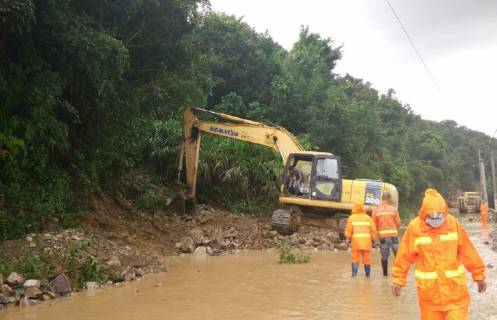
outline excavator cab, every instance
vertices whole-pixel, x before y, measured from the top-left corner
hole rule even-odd
[[[326,200],[339,201],[341,196],[341,173],[340,158],[336,156],[293,153],[289,155],[283,177],[282,193],[289,197],[298,197],[307,199]]]

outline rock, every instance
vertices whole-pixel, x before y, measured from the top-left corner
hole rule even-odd
[[[35,287],[39,288],[41,285],[41,284],[40,280],[31,279],[24,281],[24,287],[26,288],[31,287]]]
[[[24,288],[18,288],[13,291],[13,295],[17,300],[21,300],[20,299],[24,294]]]
[[[7,279],[6,278],[6,283],[12,287],[15,287],[24,283],[24,279],[22,276],[15,272],[11,272]]]
[[[40,288],[44,288],[48,287],[49,282],[48,279],[43,279],[41,280],[40,281]]]
[[[181,240],[179,246],[178,244],[179,250],[177,250],[181,253],[193,253],[193,252],[195,249],[194,241],[189,237],[183,237]]]
[[[124,282],[124,278],[122,273],[116,273],[112,275],[112,282],[115,283],[119,283]]]
[[[211,256],[217,256],[221,254],[223,252],[219,249],[212,249],[207,253]]]
[[[0,304],[3,304],[4,305],[9,303],[8,297],[0,293]]]
[[[213,240],[211,240],[208,244],[208,250],[209,252],[209,248],[213,250],[221,250],[221,246],[219,241],[215,239]]]
[[[224,241],[223,241],[219,243],[220,249],[221,250],[227,250],[228,248],[228,243]],[[270,240],[267,241],[271,242]]]
[[[35,304],[38,302],[35,300],[31,299],[27,297],[24,297],[20,299],[19,304],[22,307],[30,306]]]
[[[55,295],[52,295],[47,292],[45,293],[43,293],[42,298],[43,301],[46,301],[51,300],[55,298]]]
[[[61,274],[57,275],[49,284],[48,287],[52,292],[56,294],[56,296],[64,296],[70,294],[72,291],[69,280],[65,275],[61,273]]]
[[[338,232],[333,231],[326,234],[327,237],[331,243],[339,243],[340,241],[340,237],[338,233]]]
[[[12,291],[11,287],[6,284],[3,284],[0,288],[0,293],[8,297],[12,295],[13,293],[13,289]]]
[[[3,285],[4,281],[5,281],[4,278],[3,274],[0,273],[0,286]]]
[[[144,273],[143,269],[139,268],[138,268],[134,269],[134,270],[136,277],[143,277]]]
[[[43,293],[42,292],[38,287],[33,286],[31,287],[27,287],[24,292],[24,296],[29,298],[31,299],[35,299],[42,296]]]
[[[203,256],[207,255],[207,252],[206,247],[202,246],[197,247],[194,251],[193,254],[193,255],[198,256]]]
[[[106,263],[106,265],[110,267],[110,268],[117,269],[121,267],[122,266],[121,262],[117,256],[112,256]]]
[[[108,287],[113,285],[113,281],[112,280],[108,280],[105,285]]]
[[[272,230],[269,232],[271,237],[274,237],[278,235],[278,232],[276,230]]]
[[[195,247],[203,243],[203,232],[202,230],[198,228],[195,228],[190,231],[191,239],[192,240]]]
[[[307,247],[311,247],[314,246],[314,241],[311,239],[310,239],[306,241],[304,245]]]
[[[136,280],[136,276],[135,272],[131,271],[128,271],[124,273],[123,277],[125,282],[129,282],[135,280]]]
[[[86,282],[85,284],[85,288],[89,290],[94,290],[98,288],[99,286],[97,282]]]
[[[347,243],[343,242],[339,244],[334,247],[338,249],[338,250],[345,251],[349,248],[348,247]]]

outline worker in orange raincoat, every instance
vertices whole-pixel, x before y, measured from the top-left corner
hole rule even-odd
[[[371,258],[372,242],[376,237],[376,227],[371,217],[366,212],[365,207],[361,204],[355,204],[352,208],[351,216],[348,219],[345,231],[345,235],[347,242],[351,242],[352,258],[352,277],[357,277],[358,267],[362,259],[364,266],[366,277],[370,277],[371,267]]]
[[[467,320],[470,300],[465,269],[471,273],[473,279],[477,284],[479,293],[486,291],[485,272],[485,265],[469,238],[466,232],[457,219],[448,213],[448,208],[442,196],[434,189],[427,189],[417,217],[411,221],[402,239],[392,272],[393,278],[393,284],[392,291],[395,296],[399,295],[402,287],[406,285],[406,278],[411,264],[415,265],[415,277],[422,320]]]
[[[480,210],[481,222],[482,226],[486,226],[488,221],[488,205],[486,201],[482,201],[480,206]]]
[[[381,262],[383,271],[383,276],[388,276],[388,259],[390,254],[390,250],[392,250],[395,256],[397,253],[399,245],[399,235],[398,230],[400,227],[400,219],[398,211],[392,204],[392,198],[390,192],[385,192],[382,196],[382,202],[380,205],[373,209],[372,218],[376,226],[380,245]]]
[[[484,241],[488,241],[489,236],[488,219],[488,205],[486,201],[482,201],[480,207],[481,228],[481,231],[482,237]]]

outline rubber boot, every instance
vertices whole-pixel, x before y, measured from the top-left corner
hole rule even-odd
[[[356,277],[358,272],[358,264],[356,263],[352,263],[352,277]]]
[[[383,271],[383,276],[386,277],[388,276],[388,260],[381,260],[382,267]]]
[[[364,269],[365,271],[366,277],[370,277],[371,267],[371,265],[364,265]]]

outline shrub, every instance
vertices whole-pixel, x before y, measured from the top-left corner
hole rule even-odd
[[[277,245],[279,254],[279,262],[282,264],[295,264],[306,263],[310,261],[310,254],[305,252],[301,251],[296,252],[290,243],[287,237],[282,240],[278,241]]]

